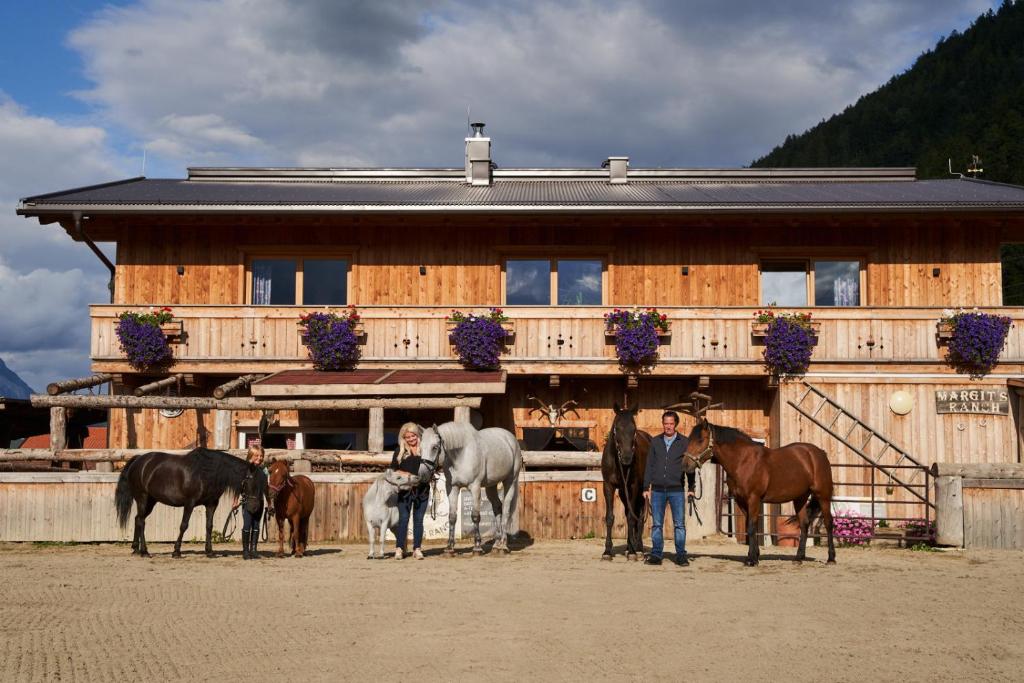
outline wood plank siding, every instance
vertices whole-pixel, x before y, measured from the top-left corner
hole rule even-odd
[[[999,243],[1024,235],[1021,220],[935,216],[824,216],[808,218],[743,217],[708,219],[653,215],[640,217],[540,216],[421,216],[260,219],[146,218],[119,229],[107,227],[101,239],[117,239],[116,304],[243,304],[246,254],[273,248],[346,251],[352,258],[350,302],[358,305],[429,306],[497,305],[501,303],[501,262],[506,256],[599,254],[607,259],[608,305],[703,306],[759,306],[758,265],[761,258],[806,256],[861,257],[866,265],[865,306],[989,306],[1001,304]]]

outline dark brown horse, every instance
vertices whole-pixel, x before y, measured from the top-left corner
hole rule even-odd
[[[636,428],[635,418],[639,408],[622,409],[616,402],[614,406],[615,417],[603,451],[601,468],[603,480],[603,488],[606,510],[606,543],[602,559],[611,560],[613,556],[611,535],[614,521],[614,505],[616,494],[620,498],[626,513],[627,535],[627,559],[638,560],[643,551],[643,537],[646,509],[643,494],[643,478],[652,436]]]
[[[719,465],[725,470],[728,487],[737,504],[746,516],[748,552],[746,566],[754,566],[758,563],[760,551],[757,535],[762,503],[776,503],[793,502],[800,525],[800,537],[796,560],[804,560],[808,528],[813,518],[820,513],[823,517],[828,539],[828,563],[835,563],[831,504],[833,485],[830,465],[826,453],[816,446],[806,443],[794,443],[775,449],[765,447],[737,429],[713,425],[702,417],[690,433],[685,465],[690,471],[709,460]]]
[[[198,447],[186,455],[176,455],[160,452],[150,452],[134,458],[120,473],[115,494],[115,505],[119,524],[122,529],[126,528],[133,500],[137,509],[132,549],[133,554],[149,557],[145,537],[146,519],[157,503],[184,508],[178,536],[174,546],[173,557],[180,557],[181,544],[194,507],[202,504],[206,509],[206,555],[212,557],[212,529],[214,513],[226,489],[238,494],[244,487],[262,497],[266,487],[266,479],[261,469],[227,453]]]
[[[287,518],[289,524],[291,552],[297,557],[303,557],[307,545],[309,520],[314,506],[315,488],[313,483],[308,477],[301,475],[291,476],[288,463],[284,461],[274,461],[269,468],[269,483],[267,491],[267,498],[273,510],[277,522],[279,546],[277,556],[284,557],[284,523]]]

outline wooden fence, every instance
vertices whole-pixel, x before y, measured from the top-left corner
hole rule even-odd
[[[936,477],[937,537],[938,543],[969,548],[991,548],[1024,549],[1024,464],[1017,463],[997,464],[977,464],[937,463],[932,469]]]
[[[91,542],[129,541],[132,531],[117,528],[113,499],[118,473],[77,472],[0,473],[0,541]],[[520,483],[519,528],[533,539],[603,538],[605,507],[600,473],[580,471],[542,472],[523,472]],[[316,484],[317,498],[310,529],[310,541],[365,541],[366,531],[361,508],[362,497],[377,473],[313,473],[308,475]],[[176,537],[181,515],[181,509],[157,505],[147,525],[147,541],[172,541]],[[203,538],[205,526],[205,510],[199,507],[193,513],[186,539],[199,540]],[[226,496],[218,507],[214,520],[214,530],[221,531],[231,500]],[[624,539],[625,529],[622,506],[617,503],[613,536]],[[690,536],[699,537],[714,531],[693,528]],[[705,521],[711,521],[712,514],[702,513]]]

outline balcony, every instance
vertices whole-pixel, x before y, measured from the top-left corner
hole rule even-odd
[[[296,324],[301,314],[319,309],[304,307],[173,305],[174,317],[182,321],[182,334],[173,346],[177,372],[212,373],[272,372],[280,369],[311,367]],[[954,373],[944,364],[945,348],[937,341],[936,326],[942,308],[809,308],[822,327],[811,365],[811,372],[847,372]],[[515,333],[502,357],[502,366],[511,374],[622,374],[614,355],[614,340],[606,337],[603,316],[608,307],[525,307],[504,309],[514,324]],[[650,375],[720,375],[746,377],[765,375],[762,362],[763,340],[752,334],[753,307],[690,308],[659,308],[671,321],[671,335],[662,339],[660,359]],[[457,360],[449,342],[445,319],[450,307],[385,307],[361,306],[360,310],[366,335],[360,367],[457,368]],[[120,350],[114,330],[117,313],[128,310],[149,308],[120,305],[92,305],[91,309],[91,352],[94,372],[132,373]],[[1014,320],[997,373],[1024,373],[1024,308],[985,309],[1010,316]]]

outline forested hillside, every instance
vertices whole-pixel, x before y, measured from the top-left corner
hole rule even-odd
[[[752,163],[754,167],[845,166],[916,166],[920,178],[948,177],[947,158],[951,158],[954,171],[964,171],[974,154],[981,157],[985,179],[1024,185],[1024,2],[1005,2],[998,11],[981,15],[969,29],[940,40],[934,49],[921,55],[910,69],[846,109],[800,135],[792,135],[770,153]]]

